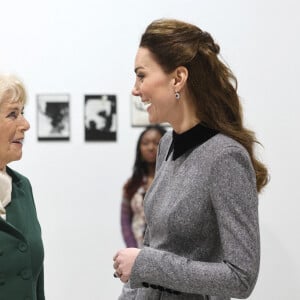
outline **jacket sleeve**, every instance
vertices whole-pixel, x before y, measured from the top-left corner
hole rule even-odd
[[[209,184],[211,203],[215,212],[219,229],[219,236],[222,252],[222,257],[214,262],[197,261],[166,251],[146,247],[141,250],[133,266],[130,280],[132,288],[142,287],[144,282],[161,286],[185,293],[226,296],[237,298],[247,298],[253,290],[258,274],[260,254],[258,218],[258,205],[255,174],[248,155],[244,150],[237,147],[227,147],[212,163],[209,178]]]
[[[37,283],[37,300],[45,300],[44,289],[44,270],[42,267],[42,269],[39,276]]]
[[[123,198],[121,204],[121,225],[122,235],[125,243],[127,247],[137,247],[137,243],[133,233],[131,225],[132,223],[133,213],[130,204],[129,200],[123,195]]]

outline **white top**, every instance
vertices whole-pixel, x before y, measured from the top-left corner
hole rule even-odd
[[[0,170],[0,217],[4,219],[6,219],[6,212],[5,208],[11,201],[12,184],[12,180],[10,176],[7,174],[5,168],[4,171]]]

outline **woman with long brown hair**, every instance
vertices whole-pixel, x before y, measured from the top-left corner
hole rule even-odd
[[[236,80],[232,72],[221,60],[219,56],[220,49],[210,34],[191,24],[176,20],[162,19],[151,23],[142,36],[135,60],[136,81],[133,90],[133,95],[141,97],[141,101],[146,104],[150,122],[169,122],[174,131],[165,134],[160,144],[154,180],[144,200],[144,207],[147,226],[143,249],[129,248],[119,250],[114,257],[115,276],[137,290],[134,300],[151,299],[227,300],[231,298],[247,298],[251,293],[257,280],[260,258],[260,241],[258,215],[258,194],[267,183],[268,175],[266,167],[255,156],[254,147],[257,142],[254,133],[244,126],[241,106],[237,92]]]
[[[157,148],[160,140],[166,131],[161,125],[148,125],[141,133],[138,139],[136,149],[136,154],[132,174],[123,187],[123,197],[121,205],[121,228],[124,241],[127,247],[141,247],[143,244],[144,235],[146,226],[145,222],[143,204],[143,200],[146,192],[152,183],[154,176],[157,152]]]

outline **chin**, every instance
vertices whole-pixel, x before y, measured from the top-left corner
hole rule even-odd
[[[158,124],[162,122],[162,121],[157,118],[152,118],[154,117],[149,116],[149,120],[150,124]]]
[[[21,160],[22,156],[22,154],[17,156],[16,156],[10,161],[17,161]]]

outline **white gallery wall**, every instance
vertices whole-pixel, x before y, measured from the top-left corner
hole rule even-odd
[[[10,165],[31,179],[37,208],[42,227],[45,250],[45,285],[47,300],[116,300],[122,286],[120,282],[113,278],[112,258],[115,252],[124,245],[120,232],[119,218],[122,185],[131,173],[137,137],[142,129],[131,126],[129,97],[134,81],[134,58],[140,37],[147,24],[154,19],[165,17],[179,18],[193,23],[210,32],[220,45],[222,56],[232,68],[239,81],[239,93],[243,102],[246,122],[257,134],[258,139],[264,145],[257,150],[270,169],[271,182],[260,197],[261,267],[257,285],[250,300],[267,300],[298,299],[300,294],[300,234],[299,149],[300,143],[298,122],[300,110],[299,92],[300,80],[300,35],[299,2],[295,0],[226,0],[193,0],[154,0],[150,1],[124,0],[60,0],[36,1],[0,0],[0,73],[13,72],[23,79],[28,91],[29,100],[25,113],[31,124],[31,130],[27,133],[22,160]],[[37,122],[36,95],[43,93],[70,93],[71,140],[63,142],[37,142]],[[83,122],[84,94],[117,94],[117,142],[85,142]]]

